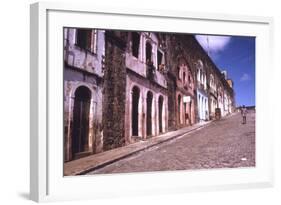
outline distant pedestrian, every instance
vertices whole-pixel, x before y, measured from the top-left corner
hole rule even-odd
[[[247,109],[244,104],[241,109],[241,113],[243,121],[242,124],[246,124],[246,121]]]

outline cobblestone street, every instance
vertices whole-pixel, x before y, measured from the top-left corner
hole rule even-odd
[[[243,125],[240,113],[237,113],[231,116],[218,121],[213,122],[207,126],[199,130],[187,134],[180,137],[151,148],[102,168],[88,173],[88,174],[107,173],[120,173],[137,172],[152,171],[175,170],[200,169],[217,168],[223,168],[246,167],[255,166],[255,113],[251,110],[247,117],[247,124]]]

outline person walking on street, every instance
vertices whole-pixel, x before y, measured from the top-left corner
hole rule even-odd
[[[243,120],[242,124],[246,124],[246,121],[247,109],[245,106],[246,105],[243,105],[241,111],[241,113]]]

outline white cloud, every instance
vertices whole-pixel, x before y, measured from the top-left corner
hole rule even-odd
[[[251,80],[250,74],[249,76],[247,73],[244,73],[240,79],[240,81],[247,81]]]
[[[204,49],[207,53],[215,54],[219,52],[219,51],[223,51],[227,46],[230,42],[231,41],[231,37],[229,36],[221,36],[203,35],[195,35],[195,37],[199,43]]]

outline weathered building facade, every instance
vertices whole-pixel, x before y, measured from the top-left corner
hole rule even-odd
[[[167,73],[166,77],[168,82],[168,94],[169,126],[169,130],[179,129],[186,126],[190,126],[196,122],[196,104],[197,102],[195,94],[195,73],[189,53],[189,45],[185,35],[173,34],[165,34],[166,61]]]
[[[103,143],[101,127],[102,117],[102,96],[103,72],[104,42],[104,31],[92,29],[79,29],[65,28],[64,31],[64,155],[65,161],[67,161],[90,154],[97,153],[102,151]]]
[[[231,81],[225,78],[196,40],[193,35],[146,32],[138,32],[114,31],[87,29],[79,29],[65,28],[64,33],[64,113],[65,136],[64,140],[65,162],[84,156],[112,149],[150,138],[167,132],[189,126],[202,121],[213,119],[216,108],[220,108],[223,115],[233,112],[234,100],[234,94]]]
[[[145,140],[146,138],[158,135],[167,131],[168,115],[167,83],[164,74],[165,57],[158,37],[155,33],[147,32],[129,32],[128,34],[126,55],[126,67],[127,71],[126,82],[126,99],[125,122],[127,129],[125,131],[126,141],[129,143],[139,140]]]

